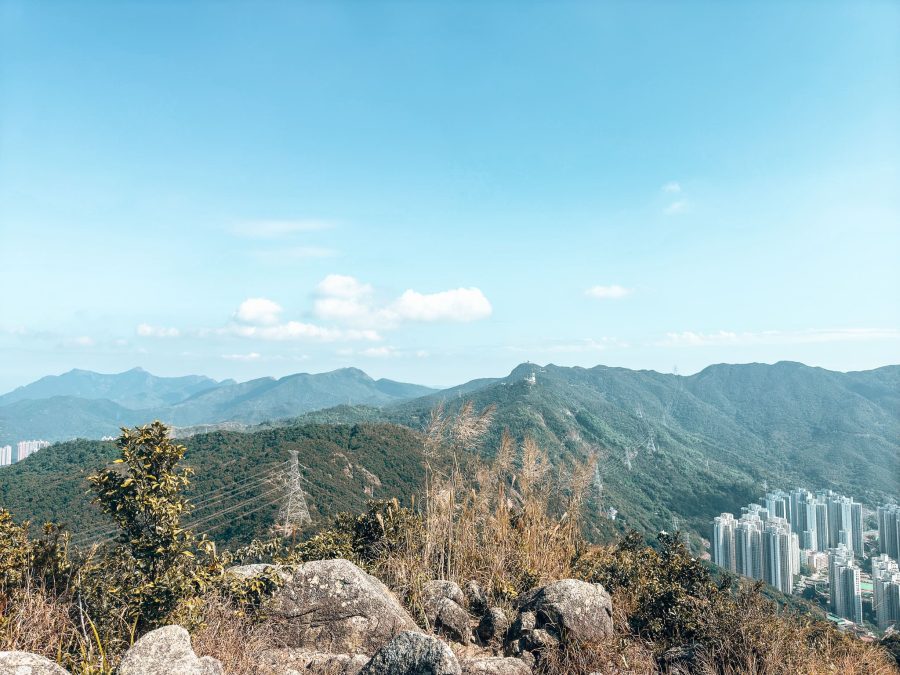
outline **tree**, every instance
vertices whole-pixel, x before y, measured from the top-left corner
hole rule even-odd
[[[184,600],[193,596],[201,579],[192,569],[198,543],[191,531],[181,527],[181,519],[191,508],[182,492],[190,483],[191,469],[177,467],[187,448],[171,442],[168,436],[168,428],[158,420],[149,425],[124,430],[116,443],[122,455],[113,465],[89,477],[95,496],[94,500],[119,526],[117,558],[124,563],[124,579],[108,590],[111,594],[122,596],[129,608],[129,614],[141,625],[152,624],[168,615]],[[199,546],[206,547],[206,542],[200,541]]]

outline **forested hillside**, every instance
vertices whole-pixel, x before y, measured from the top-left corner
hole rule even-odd
[[[340,511],[362,509],[369,498],[393,498],[408,500],[422,480],[421,443],[416,434],[403,427],[382,424],[340,425],[302,425],[247,433],[221,432],[198,435],[183,441],[187,448],[184,463],[195,470],[188,495],[198,506],[188,522],[223,544],[244,543],[254,536],[264,536],[275,521],[279,502],[285,493],[283,480],[291,450],[297,450],[313,525],[320,526]],[[33,522],[57,521],[67,526],[80,539],[100,540],[111,528],[97,507],[91,505],[86,476],[111,462],[118,453],[112,442],[78,440],[53,445],[22,462],[0,470],[0,505]]]

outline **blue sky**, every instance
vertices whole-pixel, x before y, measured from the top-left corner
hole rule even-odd
[[[846,371],[900,362],[900,4],[885,2],[586,2],[582,3],[0,2],[0,354],[0,390],[76,367],[112,372],[139,365],[161,375],[197,373],[242,379],[356,365],[375,375],[439,385],[503,373],[524,360],[586,366],[602,364],[691,373],[711,363],[792,360]]]

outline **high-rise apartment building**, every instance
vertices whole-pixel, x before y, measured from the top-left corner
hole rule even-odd
[[[766,521],[762,537],[763,577],[765,581],[786,594],[790,594],[793,589],[793,579],[795,574],[799,573],[799,545],[796,535],[791,532],[790,524],[784,517],[771,517]]]
[[[862,506],[851,498],[836,494],[830,490],[817,492],[817,501],[826,505],[827,534],[827,549],[836,548],[843,544],[858,557],[862,557],[864,553],[863,542],[863,529]]]
[[[900,569],[897,562],[886,555],[883,554],[872,559],[873,599],[873,606],[876,616],[876,621],[879,628],[884,630],[890,626],[900,623]]]
[[[0,466],[4,466],[12,464],[13,459],[12,454],[12,446],[8,445],[0,447]]]
[[[791,530],[790,522],[786,518],[770,516],[768,509],[756,504],[752,504],[742,510],[744,514],[737,521],[732,514],[724,513],[714,519],[711,558],[717,564],[745,576],[761,579],[788,594],[792,592],[794,577],[799,574],[800,560],[799,538]]]
[[[14,462],[22,461],[35,452],[49,446],[49,442],[41,440],[31,440],[29,441],[21,441],[17,443],[16,452],[13,458]]]
[[[880,552],[889,556],[894,560],[900,560],[900,505],[894,504],[879,506],[877,510],[877,514],[879,538],[879,548]]]
[[[723,513],[714,519],[711,556],[714,563],[732,571],[736,571],[735,546],[735,528],[736,522],[734,516],[729,513]]]
[[[805,489],[798,489],[791,493],[791,523],[792,529],[798,536],[801,548],[805,550],[823,550],[818,548],[817,507],[814,494]]]
[[[862,623],[861,572],[854,559],[853,551],[844,543],[829,550],[829,586],[831,611],[836,615],[857,623]]]

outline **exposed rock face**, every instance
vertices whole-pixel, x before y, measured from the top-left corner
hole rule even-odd
[[[451,581],[441,580],[433,580],[426,583],[423,587],[423,595],[425,602],[433,601],[442,598],[446,598],[451,600],[462,607],[466,606],[466,598],[461,588],[455,583]]]
[[[519,631],[526,630],[532,621],[525,613],[534,613],[532,629],[543,629],[561,641],[595,642],[613,633],[612,614],[612,603],[609,595],[600,584],[592,584],[572,579],[565,579],[534,590],[520,600],[520,622]]]
[[[478,658],[466,659],[461,662],[462,672],[463,675],[531,675],[532,669],[522,660],[517,658],[501,657],[487,657],[485,658]]]
[[[222,666],[217,660],[209,657],[197,657],[192,648],[188,632],[180,626],[171,625],[154,630],[140,638],[126,653],[117,671],[118,675],[223,675]]]
[[[296,566],[277,568],[285,583],[265,607],[273,618],[272,632],[279,641],[287,647],[338,654],[373,654],[401,631],[418,629],[413,619],[383,583],[346,560],[336,559],[310,562]],[[248,567],[259,569],[258,565],[230,569],[233,574],[246,575]]]
[[[445,636],[452,640],[465,644],[471,643],[472,635],[469,616],[464,608],[466,601],[463,592],[458,585],[450,581],[435,580],[426,583],[423,589],[425,615],[430,625],[437,633]]]
[[[471,580],[465,584],[464,591],[469,609],[477,615],[482,614],[488,610],[488,598],[476,580]]]
[[[363,666],[370,660],[368,656],[359,654],[355,655],[337,654],[288,649],[275,649],[266,651],[262,656],[258,675],[357,675]]]
[[[35,654],[19,651],[0,651],[0,675],[70,675],[67,671],[52,661]]]
[[[361,670],[359,675],[461,675],[461,667],[454,654],[447,645],[435,637],[411,631],[404,631],[378,651],[368,664]]]
[[[487,610],[482,617],[477,628],[477,635],[484,644],[489,644],[501,642],[505,639],[509,626],[509,621],[504,611],[498,607],[494,607]]]

